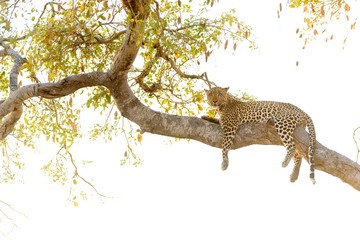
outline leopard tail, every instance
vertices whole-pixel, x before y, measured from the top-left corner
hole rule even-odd
[[[307,122],[307,126],[309,133],[309,140],[308,155],[310,166],[310,178],[313,184],[316,184],[314,172],[315,168],[314,159],[315,149],[316,137],[315,128],[313,122],[310,117],[308,117]]]

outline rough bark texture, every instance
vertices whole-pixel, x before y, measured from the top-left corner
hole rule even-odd
[[[10,132],[22,113],[22,104],[24,100],[34,97],[56,98],[68,95],[81,88],[95,86],[104,86],[108,88],[117,105],[123,117],[128,119],[139,125],[142,131],[166,136],[191,139],[196,140],[208,145],[221,148],[222,134],[220,125],[194,117],[188,117],[165,114],[152,110],[141,103],[132,92],[128,84],[128,71],[136,57],[142,41],[145,25],[149,12],[149,0],[123,0],[128,13],[133,19],[126,32],[126,36],[108,73],[95,72],[70,76],[54,83],[36,84],[25,86],[18,89],[14,89],[14,76],[17,82],[18,69],[14,70],[10,83],[12,90],[10,95],[0,106],[1,131],[0,139],[5,138]],[[317,142],[315,154],[315,165],[316,169],[329,173],[354,187],[355,189],[360,190],[360,165],[340,154],[325,147]],[[282,145],[271,123],[245,124],[239,129],[234,142],[233,149],[255,144],[272,145]],[[307,156],[308,142],[308,135],[303,129],[296,129],[295,134],[296,146],[303,156]],[[0,50],[0,56],[14,54],[2,44],[5,50]],[[14,58],[15,63],[19,64],[22,58]]]

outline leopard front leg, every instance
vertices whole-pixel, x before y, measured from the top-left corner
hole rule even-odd
[[[235,136],[237,130],[237,126],[232,127],[224,126],[223,128],[223,132],[222,151],[222,155],[223,159],[221,167],[223,171],[227,169],[229,164],[228,153],[233,143],[233,140]]]

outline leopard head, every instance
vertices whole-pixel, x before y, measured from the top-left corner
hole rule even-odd
[[[225,88],[219,87],[214,87],[209,90],[205,90],[206,96],[207,94],[207,99],[208,103],[212,106],[217,107],[221,106],[227,103],[230,98],[228,91],[229,87]]]

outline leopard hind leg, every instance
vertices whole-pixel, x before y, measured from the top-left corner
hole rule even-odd
[[[290,161],[294,156],[296,151],[295,148],[295,143],[294,139],[292,135],[294,131],[294,127],[291,126],[291,124],[286,124],[288,123],[280,120],[276,120],[274,121],[276,130],[282,142],[286,149],[287,153],[282,163],[282,167],[287,167]]]
[[[290,176],[290,182],[295,182],[298,178],[301,165],[302,161],[302,156],[296,151],[293,158],[294,164],[293,170]]]

